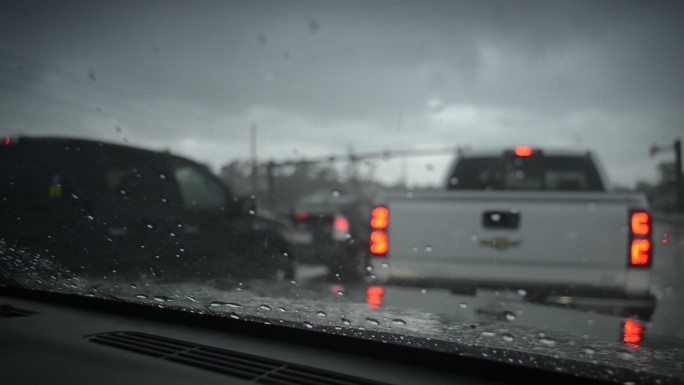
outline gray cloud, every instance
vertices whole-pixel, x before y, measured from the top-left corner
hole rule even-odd
[[[592,147],[605,158],[610,172],[619,183],[633,183],[636,178],[653,178],[654,161],[644,157],[651,142],[668,142],[681,133],[684,120],[684,53],[682,19],[684,8],[677,3],[609,2],[449,2],[212,2],[7,2],[0,5],[0,128],[23,134],[58,134],[135,142],[158,148],[169,147],[213,164],[247,155],[247,127],[258,124],[262,153],[279,159],[298,154],[344,153],[349,145],[360,151],[445,145],[506,146],[522,141],[544,145]],[[438,171],[424,172],[422,163],[411,174],[430,181]]]

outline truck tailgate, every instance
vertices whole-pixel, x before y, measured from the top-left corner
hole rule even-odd
[[[450,192],[422,194],[409,198],[396,198],[389,200],[388,208],[390,213],[388,262],[395,277],[405,275],[451,278],[480,281],[530,282],[622,287],[626,278],[628,259],[628,230],[629,204],[639,204],[628,200],[633,199],[629,194],[529,192]]]

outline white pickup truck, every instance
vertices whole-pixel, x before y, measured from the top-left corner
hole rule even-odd
[[[370,245],[372,271],[381,282],[420,282],[431,285],[446,285],[455,291],[482,288],[505,288],[540,294],[584,295],[644,299],[651,298],[650,281],[653,249],[651,237],[651,223],[645,196],[635,193],[609,192],[602,170],[590,152],[566,151],[545,151],[522,146],[513,149],[496,152],[461,153],[448,174],[445,191],[421,192],[385,196],[372,211]]]

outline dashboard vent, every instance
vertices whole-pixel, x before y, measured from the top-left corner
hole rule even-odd
[[[32,311],[31,311],[14,307],[9,304],[2,304],[0,307],[0,317],[14,317],[27,316],[32,315],[37,313]]]
[[[147,355],[162,359],[213,371],[240,378],[259,384],[278,385],[310,385],[319,384],[342,385],[380,385],[381,383],[312,368],[308,367],[227,350],[138,332],[111,332],[89,336],[90,341]]]

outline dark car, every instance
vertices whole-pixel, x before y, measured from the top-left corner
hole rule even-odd
[[[42,256],[71,272],[99,274],[144,275],[169,280],[196,278],[212,278],[241,279],[247,277],[273,277],[290,278],[294,276],[294,266],[287,244],[272,221],[256,215],[249,200],[234,197],[230,190],[203,165],[171,154],[85,140],[54,138],[7,138],[0,147],[0,237],[8,247],[24,250],[26,254]]]
[[[293,248],[298,261],[302,263],[326,265],[332,273],[339,273],[344,279],[357,279],[362,277],[367,273],[368,259],[367,248],[369,235],[368,226],[368,219],[371,206],[362,197],[351,195],[327,194],[315,194],[300,199],[295,206],[293,214],[293,219],[296,229],[300,235]]]

